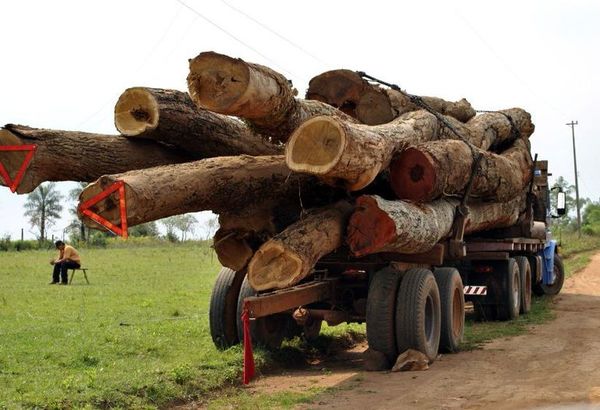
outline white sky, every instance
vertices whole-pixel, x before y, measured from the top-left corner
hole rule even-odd
[[[574,182],[570,128],[564,125],[572,120],[580,121],[576,129],[580,196],[600,199],[599,155],[600,151],[600,125],[596,119],[600,104],[600,56],[600,2],[590,1],[366,1],[262,1],[246,2],[239,0],[105,0],[101,2],[54,0],[0,1],[0,92],[0,124],[15,123],[38,127],[114,133],[113,107],[122,90],[136,85],[186,90],[187,60],[202,52],[211,50],[272,67],[292,79],[302,96],[310,78],[326,70],[338,68],[360,69],[374,76],[395,83],[413,94],[437,96],[454,100],[466,97],[476,109],[491,110],[520,106],[531,112],[536,126],[531,149],[549,162],[554,177],[561,175]],[[11,194],[7,188],[0,188],[0,235],[9,234],[17,238],[22,227],[31,238],[22,207],[26,196]],[[53,230],[57,236],[68,223],[66,217]],[[244,12],[262,25],[230,8],[227,3]],[[73,185],[61,182],[60,189],[66,192]]]

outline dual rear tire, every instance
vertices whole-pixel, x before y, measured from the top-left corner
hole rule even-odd
[[[464,331],[464,299],[462,283],[458,270],[451,268],[440,268],[435,270],[435,274],[426,269],[409,269],[403,274],[391,268],[385,268],[375,273],[371,280],[367,302],[367,339],[371,348],[384,354],[390,363],[394,362],[399,353],[412,349],[422,352],[431,362],[435,360],[439,350],[450,352],[456,351],[462,339]]]

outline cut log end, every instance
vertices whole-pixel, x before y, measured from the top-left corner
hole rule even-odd
[[[139,87],[127,89],[120,97],[115,107],[115,126],[120,133],[126,136],[134,136],[142,134],[147,131],[154,130],[158,126],[159,120],[159,109],[158,104],[154,96],[144,88]]]
[[[89,209],[109,222],[119,227],[121,226],[121,222],[120,203],[118,193],[115,192],[93,205]],[[116,180],[107,176],[103,176],[96,181],[87,185],[80,195],[79,200],[80,205],[102,193],[104,190],[109,188]],[[128,226],[133,226],[141,222],[136,222],[136,205],[138,202],[133,190],[125,183],[126,211],[126,215]],[[84,223],[87,226],[94,229],[107,230],[105,227],[82,213],[81,207],[78,207],[77,211],[79,217]]]
[[[362,95],[356,107],[356,118],[360,120],[363,124],[374,125],[384,124],[393,120],[395,116],[388,96],[384,93],[373,90],[369,90]]]
[[[233,231],[219,230],[215,233],[214,240],[214,248],[220,263],[224,266],[236,271],[240,271],[244,269],[254,254],[254,251],[244,238],[242,238]]]
[[[401,199],[409,199],[413,201],[424,202],[432,199],[432,193],[436,185],[436,176],[435,169],[432,158],[426,153],[413,148],[408,148],[398,155],[392,162],[390,166],[390,179],[392,188],[397,197]]]
[[[247,270],[253,274],[248,276],[251,287],[258,291],[285,287],[295,279],[289,276],[289,272],[301,272],[303,269],[302,259],[278,243],[273,241],[262,246],[256,253],[252,259]]]
[[[306,172],[318,175],[326,174],[337,163],[343,152],[346,142],[346,138],[345,133],[337,121],[328,117],[320,116],[303,123],[292,135],[286,148],[286,162],[289,168],[297,172]]]
[[[250,73],[247,65],[241,60],[212,52],[205,52],[190,61],[190,72],[187,79],[190,96],[197,106],[213,111],[227,114],[230,109],[242,98],[248,88]]]
[[[376,200],[368,196],[362,196],[357,199],[355,210],[348,223],[347,242],[354,256],[359,257],[377,252],[381,249],[395,237],[396,233],[396,229],[394,221],[389,217],[387,213],[379,209]]]

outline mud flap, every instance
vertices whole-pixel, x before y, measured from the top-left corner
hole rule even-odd
[[[546,243],[544,250],[540,252],[543,262],[543,268],[542,283],[545,285],[553,285],[556,279],[556,276],[554,272],[554,257],[557,243],[555,240],[551,240]]]

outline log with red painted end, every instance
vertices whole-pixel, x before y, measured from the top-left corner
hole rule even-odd
[[[287,200],[298,202],[303,198],[310,197],[319,185],[313,176],[290,173],[281,156],[237,156],[212,158],[181,164],[144,169],[120,174],[103,176],[85,188],[80,197],[80,205],[112,185],[115,181],[123,181],[125,185],[128,225],[132,226],[174,215],[207,210],[211,210],[216,213],[229,212],[240,212],[257,204],[264,206],[273,206]],[[113,195],[95,204],[91,210],[114,224],[118,224],[120,219],[119,202]],[[100,227],[95,222],[84,216],[83,220],[86,225],[96,228]]]
[[[483,155],[474,179],[470,196],[486,200],[505,202],[519,195],[530,181],[532,161],[528,141],[521,138],[516,140],[510,148],[500,154],[496,154],[476,148],[470,148],[465,142],[458,140],[431,141],[408,148],[395,157],[390,165],[390,184],[398,198],[419,202],[427,202],[445,195],[455,196],[463,194],[469,180],[474,159],[478,155]]]
[[[355,211],[350,218],[347,231],[347,242],[353,255],[358,257],[381,252],[394,252],[408,254],[422,253],[430,250],[441,240],[450,236],[456,207],[460,201],[449,199],[441,199],[428,204],[416,204],[400,200],[390,201],[377,196],[362,196],[357,199]],[[469,205],[469,214],[465,233],[470,233],[497,228],[509,227],[516,223],[523,203],[522,196],[506,203],[482,203]]]
[[[115,127],[124,136],[150,139],[183,148],[197,159],[221,156],[242,155],[270,155],[282,153],[283,147],[269,143],[266,138],[256,133],[238,119],[197,108],[187,93],[175,90],[140,87],[132,87],[122,93],[115,107]]]
[[[74,181],[91,182],[105,174],[121,173],[131,170],[184,162],[194,159],[183,152],[168,148],[153,141],[133,140],[116,135],[97,134],[75,131],[39,129],[19,125],[7,124],[0,131],[0,145],[25,145],[35,144],[37,148],[28,167],[25,171],[16,192],[22,194],[31,192],[42,183],[48,181]],[[25,154],[21,152],[0,152],[0,161],[6,169],[10,177],[14,178],[22,164]],[[5,185],[4,181],[0,177],[0,185]]]
[[[285,142],[293,130],[302,122],[313,116],[320,115],[328,115],[340,117],[351,122],[356,121],[330,105],[316,101],[299,100],[295,98],[297,92],[283,75],[267,67],[213,52],[204,52],[190,60],[190,71],[187,79],[189,94],[198,107],[223,114],[236,116],[246,119],[258,133],[269,137],[275,142]]]
[[[257,291],[278,288],[285,288],[296,284],[309,275],[317,262],[321,257],[337,249],[343,245],[343,239],[347,220],[352,210],[352,206],[346,202],[340,202],[334,205],[314,210],[297,222],[291,225],[261,246],[252,258],[248,266],[248,279],[251,286]]]

